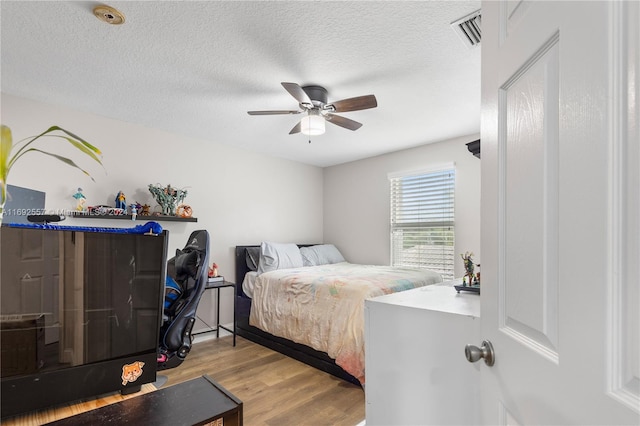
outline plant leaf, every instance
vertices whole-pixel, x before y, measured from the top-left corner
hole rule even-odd
[[[1,125],[0,133],[0,185],[5,186],[9,170],[8,164],[10,155],[13,145],[11,132],[10,128],[4,125]]]
[[[58,126],[51,126],[45,133],[45,134],[55,130],[59,130],[65,133],[72,138],[78,141],[88,149],[98,155],[102,155],[101,151],[96,147],[91,144],[80,137]]]
[[[28,147],[35,141],[44,136],[60,138],[66,140],[82,152],[100,164],[103,165],[97,155],[101,155],[101,151],[99,149],[75,135],[57,126],[51,126],[50,128],[36,136],[31,138],[23,139],[18,143],[25,143],[9,161],[8,166],[9,170],[17,160],[21,156],[28,151]],[[55,131],[61,131],[70,136],[70,137],[54,134],[49,134]],[[35,150],[38,151],[43,152],[45,151]]]
[[[33,151],[39,152],[43,154],[48,155],[57,159],[68,165],[73,167],[81,171],[95,182],[93,178],[90,173],[80,167],[74,162],[71,159],[55,154],[35,148],[30,148],[17,155],[13,160],[14,162],[20,157],[28,152]]]
[[[66,140],[82,152],[90,157],[101,165],[102,165],[100,158],[96,154],[96,152],[92,150],[86,145],[79,141],[66,136],[58,135],[48,135],[46,136],[61,138]]]
[[[8,126],[2,125],[2,139],[0,143],[0,188],[4,194],[7,177],[11,168],[19,158],[28,152],[33,151],[41,153],[55,158],[62,162],[79,170],[95,181],[88,171],[81,168],[71,159],[36,148],[30,148],[30,145],[39,139],[44,136],[54,137],[64,139],[81,152],[89,157],[104,167],[100,158],[102,154],[99,149],[78,136],[58,126],[52,126],[40,134],[33,137],[23,139],[13,144],[11,132]],[[53,133],[58,131],[64,133],[63,135]],[[17,151],[12,154],[12,151]]]

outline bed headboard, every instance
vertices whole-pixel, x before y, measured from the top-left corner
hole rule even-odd
[[[250,270],[246,262],[246,252],[247,248],[252,247],[260,247],[260,245],[249,245],[245,246],[236,246],[235,253],[235,280],[238,296],[246,297],[242,289],[242,283],[247,272],[251,271]]]
[[[242,284],[245,274],[250,271],[246,261],[246,252],[247,248],[254,247],[260,247],[259,243],[258,245],[248,245],[236,246],[235,253],[235,280],[237,291],[238,296],[246,297],[242,289]],[[315,245],[317,244],[296,244],[300,247],[306,247]]]

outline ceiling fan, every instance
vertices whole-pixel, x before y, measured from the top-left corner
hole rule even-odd
[[[295,114],[306,113],[305,117],[292,128],[289,134],[301,133],[308,135],[318,135],[325,132],[325,121],[353,131],[361,127],[361,123],[333,113],[339,113],[362,110],[377,107],[377,101],[374,95],[368,95],[345,99],[327,104],[327,91],[324,87],[313,85],[301,86],[296,83],[282,82],[282,86],[299,102],[300,110],[280,110],[248,111],[248,115],[266,115]]]

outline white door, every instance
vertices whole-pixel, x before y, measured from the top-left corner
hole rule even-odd
[[[492,342],[495,353],[495,366],[481,365],[483,424],[640,424],[640,180],[638,170],[640,163],[640,67],[639,2],[608,2],[485,1],[482,5],[482,219],[482,338]]]

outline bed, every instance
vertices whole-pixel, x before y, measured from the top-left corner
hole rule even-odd
[[[356,384],[364,385],[364,299],[441,282],[441,276],[435,272],[416,268],[392,268],[387,266],[357,265],[346,262],[335,246],[329,244],[305,245],[263,243],[259,246],[236,246],[236,282],[238,287],[236,302],[236,328],[239,335],[285,354],[334,375]]]

